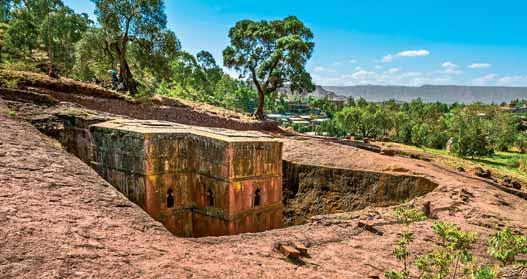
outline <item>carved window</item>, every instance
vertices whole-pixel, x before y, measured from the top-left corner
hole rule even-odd
[[[254,207],[257,207],[261,205],[261,190],[259,189],[257,189],[254,194]]]
[[[207,206],[211,207],[214,206],[214,195],[213,191],[209,188],[206,193],[207,202]]]
[[[167,208],[171,208],[174,207],[174,194],[172,189],[170,187],[167,191],[167,195],[166,202]]]

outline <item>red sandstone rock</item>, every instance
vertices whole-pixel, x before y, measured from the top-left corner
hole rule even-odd
[[[365,222],[359,221],[357,225],[360,228],[362,228],[374,234],[381,236],[383,236],[384,233],[376,228],[371,224],[369,224]]]
[[[293,247],[288,245],[281,245],[280,248],[280,252],[287,257],[296,259],[300,258],[301,254],[302,253]]]
[[[298,241],[293,241],[292,244],[294,247],[295,248],[300,252],[302,256],[308,256],[308,250],[304,244]]]
[[[390,219],[394,208],[374,208],[377,212],[389,220],[377,225],[384,233],[383,237],[367,233],[357,233],[356,217],[361,215],[361,211],[317,217],[321,222],[259,233],[188,240],[175,237],[98,176],[93,170],[27,124],[18,122],[0,115],[0,277],[7,278],[209,278],[359,278],[379,274],[388,269],[398,269],[402,265],[391,255],[402,225]],[[526,200],[478,179],[453,173],[430,162],[398,157],[388,157],[343,145],[311,139],[306,140],[284,139],[286,160],[304,164],[320,165],[382,173],[389,166],[400,165],[439,185],[435,190],[415,199],[417,204],[422,204],[423,200],[432,200],[439,219],[460,225],[463,229],[477,232],[480,236],[474,252],[477,257],[486,259],[485,239],[500,226],[507,226],[519,231],[527,231]],[[296,265],[283,260],[283,256],[272,252],[271,245],[277,240],[309,239],[311,258],[304,259],[306,265]],[[428,220],[411,227],[416,236],[411,251],[418,254],[429,252],[433,220]],[[467,204],[458,203],[461,189],[465,189],[474,195]],[[306,208],[306,203],[294,203],[291,208]],[[507,201],[507,207],[497,203],[498,198]]]

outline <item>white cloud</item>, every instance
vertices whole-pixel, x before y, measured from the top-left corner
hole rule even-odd
[[[442,71],[438,71],[438,73],[449,74],[460,74],[464,73],[462,71],[458,69],[459,67],[458,65],[448,61],[446,62],[445,62],[441,65],[443,69]]]
[[[356,68],[355,66],[355,71],[358,71],[363,69],[359,66],[357,66]]]
[[[317,66],[313,68],[314,73],[315,72],[324,73],[332,73],[336,71],[334,70],[333,69],[321,66]]]
[[[353,59],[349,60],[349,63],[352,64],[356,64],[357,62],[357,60]]]
[[[488,74],[474,79],[469,83],[473,85],[484,86],[504,86],[517,87],[522,86],[527,87],[527,75],[503,76],[493,73],[492,74]]]
[[[494,82],[497,77],[497,74],[489,74],[487,75],[473,79],[470,83],[473,85],[481,86],[485,86],[489,85]]]
[[[492,65],[488,63],[476,63],[469,65],[468,68],[475,69],[483,69],[490,68]]]
[[[384,67],[380,65],[375,65],[374,68],[380,70],[378,69],[382,69]]]
[[[518,76],[506,76],[502,77],[497,80],[496,84],[502,86],[527,86],[527,75],[523,76]]]
[[[379,72],[361,69],[355,71],[349,74],[325,76],[313,75],[315,83],[323,85],[339,85],[343,86],[350,85],[365,85],[369,84],[384,85],[396,85],[419,86],[425,84],[448,84],[453,81],[448,77],[438,77],[434,75],[429,75],[418,72],[403,72],[398,68],[392,68],[383,72]]]
[[[451,62],[444,62],[442,65],[443,68],[450,69],[455,69],[459,67],[459,66]]]
[[[332,65],[335,66],[339,66],[343,63],[339,62],[333,62]]]
[[[385,56],[384,56],[382,60],[383,62],[388,63],[392,62],[393,60],[393,55],[389,54]]]
[[[377,78],[378,77],[377,73],[376,73],[372,71],[360,70],[350,75],[349,77],[354,80],[373,80]]]
[[[408,50],[402,51],[394,55],[392,54],[387,54],[387,55],[383,57],[382,62],[387,63],[388,63],[392,62],[395,57],[421,57],[430,55],[430,51],[423,49],[419,50]]]
[[[384,72],[387,74],[395,74],[401,71],[400,70],[399,68],[392,68]]]
[[[422,49],[423,50],[406,50],[398,53],[397,56],[406,57],[417,57],[428,56],[430,53],[430,51]]]

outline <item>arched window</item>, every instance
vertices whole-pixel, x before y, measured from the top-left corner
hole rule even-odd
[[[260,189],[258,189],[255,191],[254,198],[254,207],[260,206],[261,204],[261,193]]]
[[[174,194],[172,189],[170,187],[167,191],[167,196],[166,200],[167,208],[170,208],[174,207]]]
[[[209,188],[207,191],[206,195],[207,199],[207,205],[211,207],[214,206],[214,195],[213,191]]]

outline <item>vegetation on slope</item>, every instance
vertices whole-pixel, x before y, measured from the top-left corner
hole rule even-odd
[[[233,110],[252,113],[256,111],[257,118],[263,118],[264,109],[275,110],[285,110],[285,100],[277,97],[276,89],[284,85],[300,88],[311,88],[311,78],[304,68],[313,50],[313,34],[298,18],[290,17],[280,20],[258,22],[247,20],[240,21],[228,32],[232,43],[225,49],[224,56],[225,65],[239,72],[240,79],[232,77],[225,73],[210,53],[205,50],[193,55],[181,49],[181,44],[176,35],[166,27],[167,19],[162,0],[94,0],[97,22],[92,22],[86,14],[77,14],[60,0],[44,0],[26,1],[8,0],[0,2],[0,67],[11,70],[47,72],[54,76],[58,74],[80,80],[95,82],[111,88],[129,92],[131,96],[150,96],[156,93],[167,96],[180,97],[224,107]]]
[[[434,223],[432,230],[436,238],[433,250],[426,254],[415,256],[414,264],[418,275],[413,277],[410,261],[412,254],[408,247],[414,241],[414,236],[411,230],[411,224],[426,219],[425,214],[413,208],[406,208],[400,207],[395,210],[395,215],[399,221],[405,224],[404,229],[401,233],[401,238],[395,246],[393,254],[398,260],[403,262],[403,269],[399,271],[391,270],[386,272],[385,276],[390,279],[422,278],[427,279],[459,278],[480,279],[491,279],[496,278],[502,268],[524,262],[516,258],[520,255],[527,254],[527,236],[513,232],[508,228],[503,229],[490,236],[487,241],[487,250],[489,255],[501,264],[494,266],[482,263],[480,259],[476,258],[472,252],[478,238],[476,233],[462,230],[455,224],[438,221]]]

